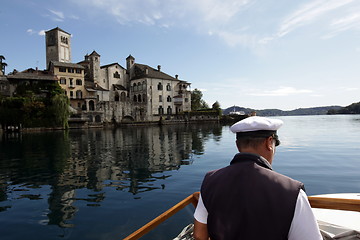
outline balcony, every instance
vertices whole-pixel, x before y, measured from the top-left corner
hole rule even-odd
[[[182,105],[183,103],[183,97],[181,96],[175,96],[174,98],[173,96],[173,101],[175,105]]]

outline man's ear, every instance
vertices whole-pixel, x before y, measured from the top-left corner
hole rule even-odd
[[[270,137],[266,138],[265,142],[267,150],[272,151],[274,147],[273,143],[273,139],[270,135]]]
[[[241,152],[240,150],[240,146],[239,145],[238,140],[235,141],[238,151]]]

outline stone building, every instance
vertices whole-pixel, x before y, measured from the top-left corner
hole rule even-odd
[[[71,63],[71,34],[66,32],[63,30],[57,27],[58,28],[55,28],[45,32],[46,48],[46,66],[49,66],[50,61],[55,61],[60,62]]]
[[[56,83],[58,80],[56,76],[50,72],[45,70],[39,70],[30,68],[23,71],[19,72],[15,70],[10,74],[9,73],[6,77],[9,83],[9,96],[12,97],[16,95],[19,86],[22,85],[34,86],[40,90],[39,92],[43,92],[41,93],[45,95],[46,93],[42,87],[42,85]]]
[[[94,121],[106,123],[117,123],[130,121],[145,122],[150,122],[162,120],[180,120],[184,117],[179,114],[191,110],[191,100],[190,83],[179,79],[177,75],[173,77],[161,71],[160,65],[155,69],[147,65],[135,63],[135,58],[130,55],[126,58],[126,68],[122,67],[119,63],[113,63],[101,66],[101,55],[95,51],[86,55],[83,61],[76,63],[71,63],[71,34],[66,32],[59,28],[55,28],[46,32],[46,61],[51,72],[58,77],[60,86],[62,87],[70,99],[72,108],[76,109],[77,113],[89,121]]]

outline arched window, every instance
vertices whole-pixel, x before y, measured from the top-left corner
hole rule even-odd
[[[76,98],[78,99],[82,99],[82,91],[81,90],[77,90],[76,93]]]
[[[119,75],[118,71],[117,71],[113,74],[114,78],[120,78],[120,73]]]
[[[167,97],[167,102],[171,102],[171,100],[172,100],[170,96]]]
[[[158,111],[159,116],[160,115],[164,114],[164,110],[162,106],[159,106]]]
[[[142,84],[139,82],[137,86],[138,86],[138,91],[144,90],[142,88]]]
[[[134,92],[138,90],[137,87],[136,83],[134,83],[133,86],[133,90]]]
[[[138,98],[138,102],[139,102],[143,101],[141,99],[141,95],[139,93]]]
[[[95,122],[101,122],[101,116],[100,115],[96,115],[95,118]]]
[[[119,100],[119,93],[117,92],[115,92],[115,97],[114,99],[117,103]]]
[[[158,90],[163,90],[163,87],[161,83],[159,82],[158,86]]]
[[[125,92],[121,92],[120,96],[120,100],[123,102],[127,101],[126,100],[126,96]]]
[[[167,91],[171,91],[171,85],[169,84],[167,84],[166,89]]]
[[[137,97],[138,96],[134,95],[133,100],[135,102],[137,102]]]
[[[142,98],[143,102],[146,102],[146,94],[143,94]]]
[[[172,109],[169,105],[167,109],[167,114],[170,115],[172,114]]]
[[[95,110],[95,106],[94,101],[90,100],[92,101],[89,101],[89,111],[94,111]]]

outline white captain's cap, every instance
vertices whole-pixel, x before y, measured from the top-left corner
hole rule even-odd
[[[252,116],[244,119],[238,122],[231,126],[230,130],[234,133],[246,132],[263,131],[276,131],[283,125],[283,121],[282,120],[263,117],[256,116]]]
[[[283,125],[283,121],[276,119],[262,117],[256,116],[252,116],[254,117],[249,117],[236,123],[229,128],[234,133],[236,133],[236,139],[247,138],[266,138],[272,136],[276,141],[275,145],[278,146],[280,142],[276,133],[279,128]]]

